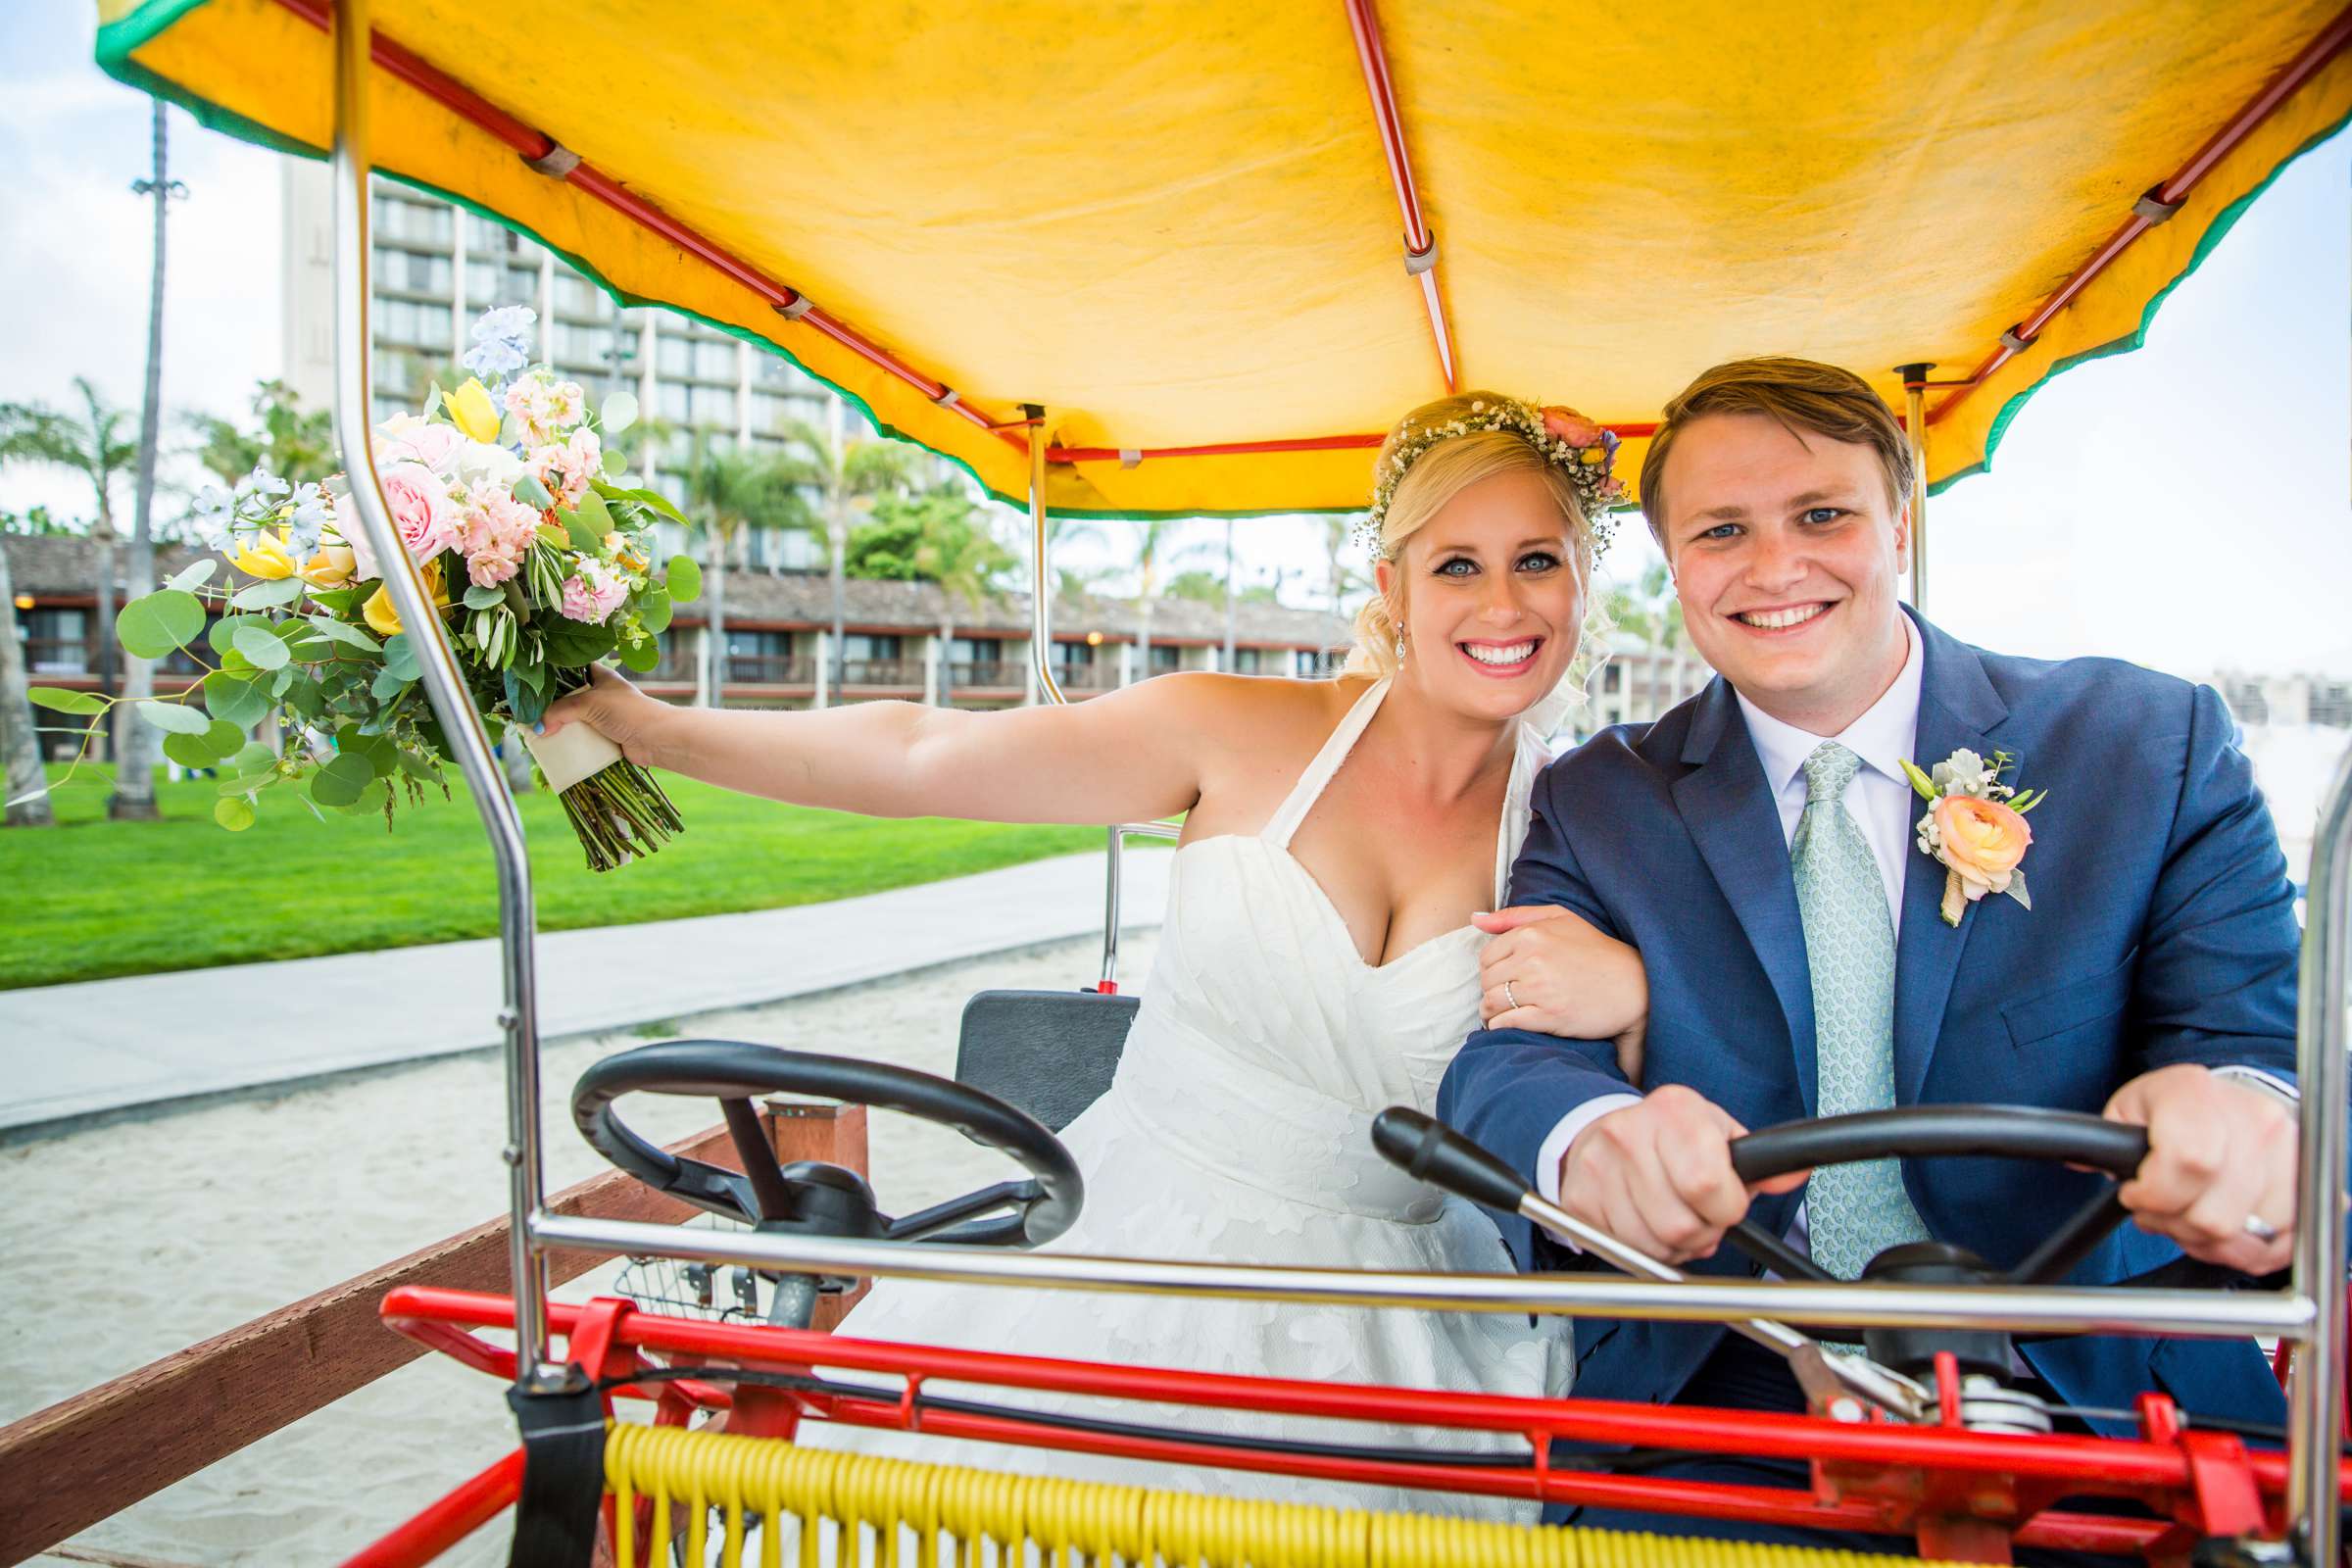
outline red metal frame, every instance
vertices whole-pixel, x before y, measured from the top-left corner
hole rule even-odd
[[[662,1398],[661,1420],[676,1423],[698,1408],[756,1414],[760,1430],[787,1437],[803,1411],[850,1425],[906,1430],[915,1426],[913,1387],[926,1379],[1147,1401],[1527,1437],[1535,1464],[1464,1467],[1386,1459],[1305,1456],[1073,1430],[997,1416],[926,1408],[919,1427],[934,1434],[1172,1463],[1756,1522],[1913,1536],[1936,1555],[2004,1562],[2012,1544],[2141,1555],[2174,1564],[2201,1535],[2282,1531],[2286,1458],[2222,1434],[2182,1430],[2169,1398],[2144,1395],[2137,1439],[1980,1434],[1959,1427],[1957,1367],[1938,1368],[1940,1423],[1929,1426],[1666,1406],[1379,1388],[1136,1367],[846,1339],[810,1331],[662,1317],[606,1298],[586,1306],[550,1302],[551,1331],[566,1338],[571,1358],[602,1379],[683,1358],[807,1374],[819,1366],[906,1378],[908,1392],[875,1399],[678,1383],[616,1391],[623,1396]],[[1547,1458],[1551,1439],[1812,1461],[1811,1490],[1690,1482],[1561,1468]],[[392,1329],[496,1376],[512,1376],[514,1354],[473,1332],[512,1329],[513,1302],[500,1295],[406,1287],[386,1296],[381,1314]],[[2058,1498],[2088,1494],[2137,1499],[2158,1516],[2139,1520],[2056,1511]]]
[[[1421,264],[1411,271],[1421,290],[1444,383],[1449,394],[1457,388],[1455,357],[1446,311],[1439,290],[1434,237],[1428,227],[1410,164],[1373,0],[1345,0],[1347,14],[1404,229],[1405,250],[1411,263]]]

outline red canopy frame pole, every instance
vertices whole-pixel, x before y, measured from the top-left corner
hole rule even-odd
[[[2173,176],[2148,191],[2134,205],[2132,215],[2041,307],[2002,335],[2001,343],[1962,384],[1928,416],[1931,421],[1941,418],[1968,397],[1977,386],[2027,348],[2054,317],[2144,232],[2169,219],[2204,175],[2269,118],[2287,99],[2352,42],[2352,6],[2341,12],[2253,98],[2214,133]]]
[[[371,33],[369,56],[374,67],[413,87],[504,143],[545,175],[575,187],[704,262],[767,301],[784,318],[816,331],[920,392],[929,401],[1019,447],[1021,438],[964,401],[949,385],[916,369],[854,328],[815,306],[805,294],[773,279],[577,158],[553,137],[521,122],[381,33]],[[283,8],[324,31],[329,29],[330,0],[277,0]]]
[[[1436,242],[1428,227],[1412,172],[1372,0],[1345,0],[1347,13],[1404,228],[1404,266],[1421,289],[1445,385],[1449,394],[1457,385],[1454,352],[1445,308],[1438,288]]]

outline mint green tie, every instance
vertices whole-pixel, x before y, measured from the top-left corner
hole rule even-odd
[[[1890,1107],[1894,1104],[1892,1048],[1895,960],[1893,930],[1881,871],[1860,829],[1842,801],[1861,764],[1857,755],[1833,740],[1818,747],[1804,762],[1808,800],[1790,846],[1795,888],[1808,959],[1816,1027],[1817,1113],[1824,1117]],[[1839,1279],[1856,1279],[1868,1261],[1886,1247],[1928,1239],[1928,1233],[1905,1194],[1898,1161],[1892,1158],[1816,1169],[1805,1189],[1812,1257]]]

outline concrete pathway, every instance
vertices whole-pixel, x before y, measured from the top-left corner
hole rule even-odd
[[[102,1114],[497,1046],[501,981],[497,943],[474,941],[0,992],[0,1142]],[[1097,852],[827,904],[542,935],[537,942],[541,1037],[623,1028],[715,1008],[758,1004],[979,956],[1102,931],[1104,858]],[[1155,925],[1163,913],[1169,855],[1138,846],[1124,857],[1122,926]]]

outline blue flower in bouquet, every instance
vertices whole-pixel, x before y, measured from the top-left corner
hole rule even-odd
[[[529,307],[506,306],[486,311],[473,324],[470,335],[474,346],[462,357],[462,364],[476,375],[493,382],[523,368],[529,364],[529,346],[537,315]]]
[[[225,550],[233,528],[234,497],[220,486],[208,484],[197,492],[192,502],[191,516],[200,539],[211,549]]]

